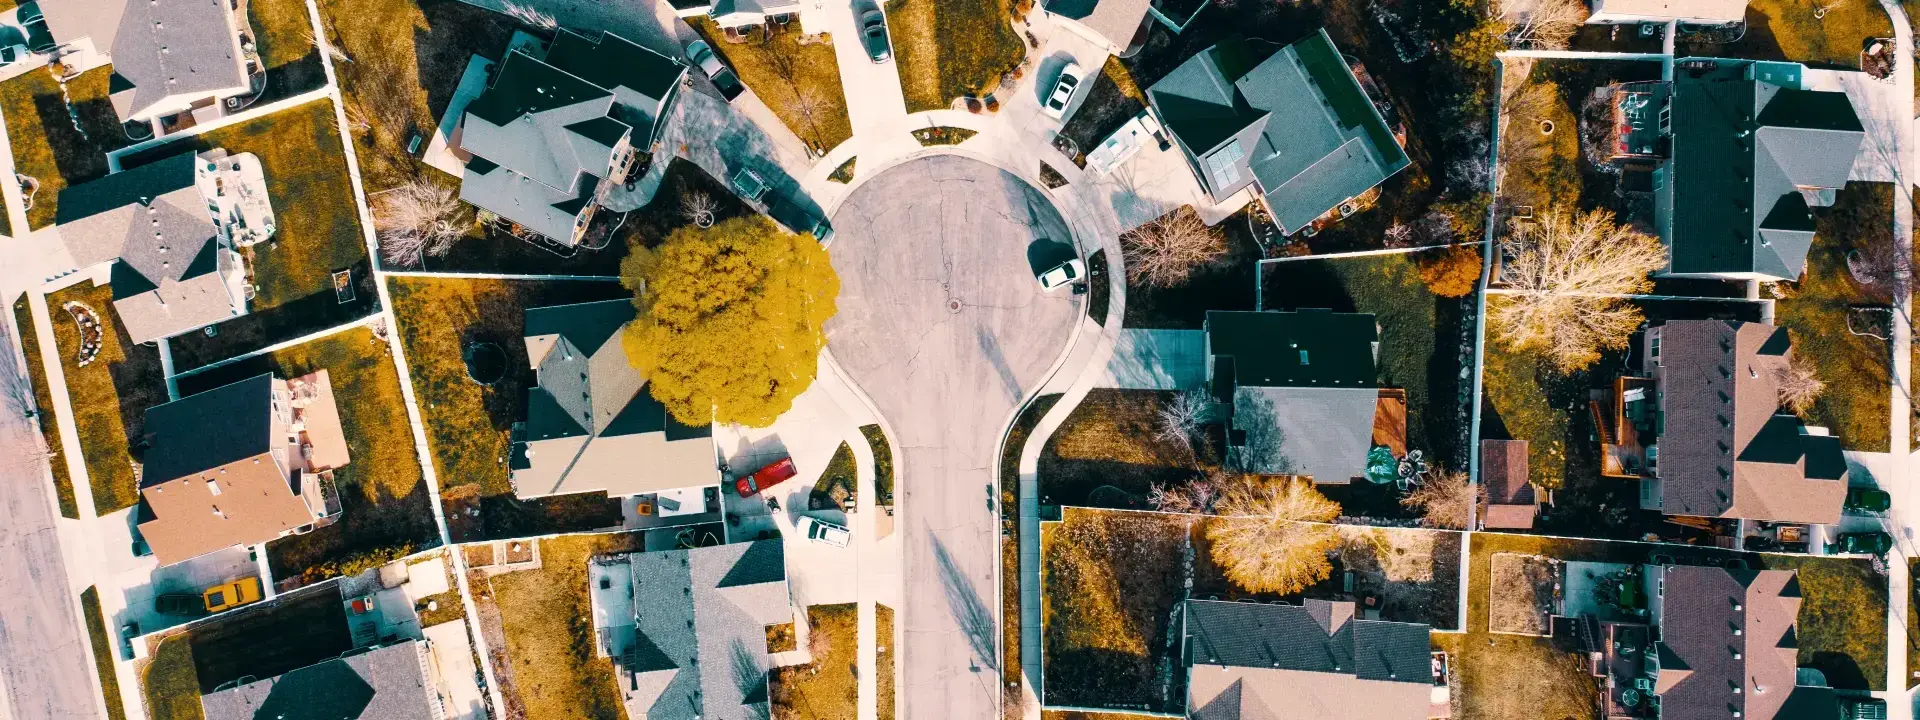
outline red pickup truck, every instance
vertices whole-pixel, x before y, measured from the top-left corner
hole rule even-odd
[[[748,475],[743,475],[734,481],[735,490],[742,498],[748,498],[787,479],[794,477],[797,473],[791,458],[784,458]]]

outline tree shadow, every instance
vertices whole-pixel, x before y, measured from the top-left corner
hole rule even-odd
[[[253,312],[214,325],[215,333],[193,332],[174,337],[170,342],[176,372],[183,372],[324,329],[359,320],[377,312],[378,299],[369,261],[363,258],[348,269],[353,298],[343,304],[331,287],[267,309]]]
[[[939,537],[930,533],[929,538],[933,548],[939,573],[951,613],[973,652],[975,661],[991,670],[998,671],[998,655],[995,650],[998,633],[992,611],[984,602]]]
[[[1831,687],[1841,690],[1871,690],[1871,684],[1854,658],[1844,653],[1833,651],[1821,651],[1813,654],[1813,658],[1803,666],[1816,669],[1823,673]]]

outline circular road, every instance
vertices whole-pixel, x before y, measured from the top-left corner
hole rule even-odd
[[[842,282],[838,314],[826,325],[830,351],[837,362],[872,401],[893,433],[903,566],[901,609],[904,716],[987,718],[1000,714],[998,594],[993,578],[1000,551],[992,486],[996,447],[1015,408],[1042,383],[1077,326],[1083,308],[1068,288],[1041,292],[1036,275],[1075,255],[1068,227],[1046,196],[1020,178],[986,163],[959,155],[936,155],[907,161],[862,182],[833,214],[832,263]]]

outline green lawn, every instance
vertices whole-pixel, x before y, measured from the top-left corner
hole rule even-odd
[[[908,113],[949,108],[955,99],[965,96],[982,96],[997,89],[1002,77],[1023,61],[1028,48],[1010,23],[1010,9],[1006,0],[887,0],[885,12]]]
[[[898,649],[895,641],[894,610],[884,604],[876,604],[876,644],[879,651],[876,656],[876,715],[879,720],[893,720],[896,712],[896,674],[895,659]]]
[[[436,127],[473,53],[499,60],[516,25],[505,16],[455,0],[317,0],[331,43],[351,58],[351,62],[334,62],[348,114],[366,121],[366,126],[353,132],[365,189],[369,194],[388,189],[421,175],[445,177],[440,171],[430,169],[405,149],[413,133]]]
[[[274,98],[288,96],[325,85],[325,74],[317,49],[314,44],[311,20],[303,0],[247,0],[249,19],[261,60],[267,70],[267,85],[259,102],[267,102]]]
[[[96,586],[89,586],[81,595],[82,610],[89,634],[93,658],[101,685],[104,703],[110,720],[126,720],[126,714],[120,690],[115,661],[118,651],[105,622]]]
[[[105,152],[130,145],[108,99],[109,66],[87,72],[67,84],[66,90],[83,131],[76,128],[60,84],[49,71],[35,70],[0,84],[0,111],[4,114],[17,171],[39,181],[40,187],[32,196],[28,216],[31,229],[43,228],[54,223],[59,191],[108,174]],[[24,234],[26,229],[15,229],[15,235]]]
[[[522,715],[503,708],[505,715],[532,718],[589,718],[593,720],[621,720],[624,715],[611,660],[595,656],[595,646],[588,595],[587,563],[594,555],[638,551],[642,536],[635,534],[566,536],[540,541],[541,568],[493,576],[489,581],[492,601],[497,607],[506,642],[505,653],[510,668],[495,667],[509,706],[519,705]]]
[[[619,522],[618,507],[599,493],[525,501],[514,498],[506,464],[511,424],[524,415],[526,390],[534,381],[521,334],[526,308],[629,297],[630,293],[615,282],[541,282],[430,278],[393,278],[390,283],[393,309],[409,361],[410,371],[447,510],[449,528],[456,542],[602,527]],[[490,389],[473,383],[466,373],[462,351],[469,339],[494,343],[507,353],[510,372]],[[474,507],[481,512],[477,519],[466,512]]]
[[[140,671],[145,703],[153,720],[204,720],[192,646],[188,635],[183,633],[169,636],[161,641]]]
[[[363,327],[178,380],[182,394],[191,394],[269,371],[284,380],[327,369],[349,448],[350,464],[333,471],[343,510],[337,522],[309,533],[279,539],[268,543],[268,555],[275,578],[301,576],[304,583],[318,582],[342,571],[344,562],[357,555],[393,548],[409,550],[433,542],[438,535],[432,519],[429,494],[420,467],[402,397],[399,376],[385,342]]]
[[[694,28],[736,72],[740,79],[803,141],[823,154],[851,136],[852,131],[834,48],[826,43],[799,44],[802,31],[795,26],[783,31],[755,31],[753,39],[743,43],[729,43],[709,19],[696,17],[687,20]],[[858,42],[857,36],[843,41]]]
[[[71,519],[80,519],[79,510],[57,423],[58,412],[54,405],[41,357],[38,340],[27,301],[24,297],[14,304],[14,315],[33,388],[37,424],[50,452],[49,462],[61,516]]]
[[[104,514],[132,506],[139,500],[129,446],[142,436],[145,409],[168,401],[158,350],[154,346],[133,344],[113,311],[111,286],[85,282],[53,293],[47,299],[83,457],[87,466],[95,513]],[[62,305],[71,300],[91,307],[111,333],[103,333],[101,348],[94,361],[84,368],[78,366],[79,330]]]
[[[770,691],[773,718],[777,720],[837,720],[854,717],[857,706],[857,681],[855,670],[858,645],[857,628],[857,603],[808,606],[807,613],[810,632],[809,646],[813,652],[813,661],[810,665],[775,668],[770,675]]]
[[[1776,304],[1776,324],[1792,330],[1794,350],[1812,360],[1827,388],[1808,414],[1808,423],[1827,427],[1838,436],[1847,449],[1884,453],[1889,446],[1888,423],[1890,408],[1889,351],[1887,341],[1850,332],[1847,324],[1849,305],[1888,303],[1887,294],[1876,289],[1863,287],[1851,279],[1845,258],[1852,249],[1891,241],[1892,185],[1877,183],[1849,183],[1832,208],[1816,208],[1816,237],[1807,259],[1806,273],[1798,283],[1783,283],[1792,295]]]

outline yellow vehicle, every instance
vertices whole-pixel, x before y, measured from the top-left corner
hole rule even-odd
[[[259,601],[262,595],[260,580],[256,577],[249,577],[207,589],[202,595],[207,612],[219,612]]]

